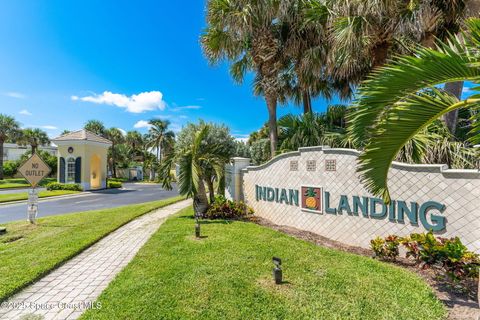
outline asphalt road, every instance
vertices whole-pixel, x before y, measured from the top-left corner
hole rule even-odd
[[[96,191],[78,195],[74,195],[59,199],[50,199],[40,200],[38,217],[40,217],[92,210],[111,208],[132,204],[160,200],[178,195],[176,188],[170,191],[164,190],[157,184],[142,184],[126,183],[122,189],[112,189]],[[27,207],[26,203],[20,203],[8,205],[0,205],[0,223],[27,219]]]

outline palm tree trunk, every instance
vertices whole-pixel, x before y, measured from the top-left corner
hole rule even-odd
[[[196,194],[194,196],[193,202],[195,216],[196,218],[201,217],[205,214],[208,208],[208,201],[204,184],[204,182],[201,178],[201,180],[199,183],[198,189]]]
[[[214,183],[212,178],[210,176],[207,180],[207,185],[209,193],[209,199],[211,205],[215,200],[215,196]]]
[[[31,150],[33,156],[36,152],[37,148],[37,146],[33,144],[31,146]]]
[[[303,105],[304,109],[304,114],[311,113],[312,111],[311,98],[310,94],[308,90],[304,90],[302,94]]]
[[[4,178],[3,168],[4,160],[4,140],[0,140],[0,180],[3,180]]]
[[[116,144],[112,143],[112,161],[113,177],[116,178],[117,178],[116,171],[116,164],[115,149],[115,145]]]
[[[217,190],[217,194],[222,195],[220,196],[225,196],[225,183],[226,185],[225,176],[225,170],[223,167],[223,173],[221,177],[219,177],[219,181]]]
[[[277,110],[277,101],[276,97],[272,94],[266,94],[265,97],[269,114],[269,129],[270,145],[271,155],[272,159],[275,156],[277,148],[278,141],[277,122],[277,118],[276,114]]]
[[[449,112],[443,116],[443,119],[446,125],[449,130],[453,135],[455,134],[458,121],[458,109]],[[455,96],[459,99],[461,99],[463,88],[464,82],[462,81],[456,81],[458,82],[454,82],[446,83],[444,89],[445,91],[450,93]]]

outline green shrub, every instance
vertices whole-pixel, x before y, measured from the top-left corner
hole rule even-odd
[[[46,185],[47,190],[51,191],[56,190],[78,191],[83,191],[83,189],[81,185],[77,184],[66,184],[55,182],[51,182]]]
[[[458,237],[450,238],[435,237],[431,231],[423,234],[415,233],[407,237],[399,239],[395,236],[390,236],[384,239],[378,237],[371,241],[371,247],[377,257],[381,258],[388,255],[388,250],[395,250],[393,242],[389,246],[387,242],[395,237],[400,244],[406,249],[406,257],[414,260],[416,264],[424,268],[435,268],[441,271],[451,280],[456,282],[471,278],[478,276],[478,270],[480,267],[480,256],[472,252],[462,243]],[[397,247],[397,256],[398,254],[398,245]]]
[[[122,187],[122,183],[118,181],[112,181],[109,179],[107,184],[107,188],[111,189],[112,188],[120,188]]]
[[[126,178],[109,178],[108,181],[119,182],[126,182],[129,180]]]
[[[399,254],[399,250],[400,240],[397,236],[392,235],[383,239],[379,237],[375,238],[376,239],[371,240],[371,247],[375,254],[375,256],[381,259],[395,261]]]
[[[205,218],[212,219],[236,219],[246,217],[254,213],[252,208],[248,207],[245,203],[241,202],[236,202],[229,200],[222,196],[217,196],[213,204],[211,204],[205,215]]]
[[[13,177],[17,172],[20,165],[20,162],[18,161],[5,161],[3,165],[3,170],[5,178],[6,177]]]

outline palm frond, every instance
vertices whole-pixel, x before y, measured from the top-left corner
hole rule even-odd
[[[369,133],[377,120],[384,115],[385,108],[391,106],[405,97],[411,95],[428,86],[433,86],[448,82],[467,80],[477,80],[480,76],[480,69],[473,67],[472,63],[479,59],[469,53],[469,49],[465,47],[459,38],[453,36],[448,44],[440,44],[438,50],[425,48],[419,49],[416,56],[402,56],[390,64],[373,72],[369,78],[359,90],[359,96],[348,119],[350,123],[349,131],[353,139],[358,142],[368,139]]]
[[[430,93],[422,92],[408,97],[392,106],[374,129],[372,138],[367,145],[364,152],[359,158],[360,161],[358,171],[362,173],[361,177],[366,186],[369,191],[376,195],[381,195],[387,203],[390,201],[390,196],[387,183],[388,172],[391,164],[403,146],[419,132],[444,114],[453,110],[474,105],[479,103],[480,99],[476,98],[460,101],[454,96],[436,89],[432,89],[434,93],[433,97]]]

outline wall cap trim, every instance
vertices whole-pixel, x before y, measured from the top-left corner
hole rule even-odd
[[[432,173],[439,173],[449,177],[452,176],[468,179],[480,179],[480,169],[449,169],[447,164],[409,164],[393,161],[391,168],[392,168],[404,171],[412,171]],[[265,163],[257,166],[249,166],[241,170],[244,174],[250,171],[258,171],[268,167],[280,160],[298,156],[300,156],[304,153],[323,151],[326,154],[351,155],[357,157],[362,153],[359,151],[354,149],[340,148],[331,148],[328,146],[316,146],[312,147],[303,147],[298,149],[298,151],[292,151],[278,155]]]

